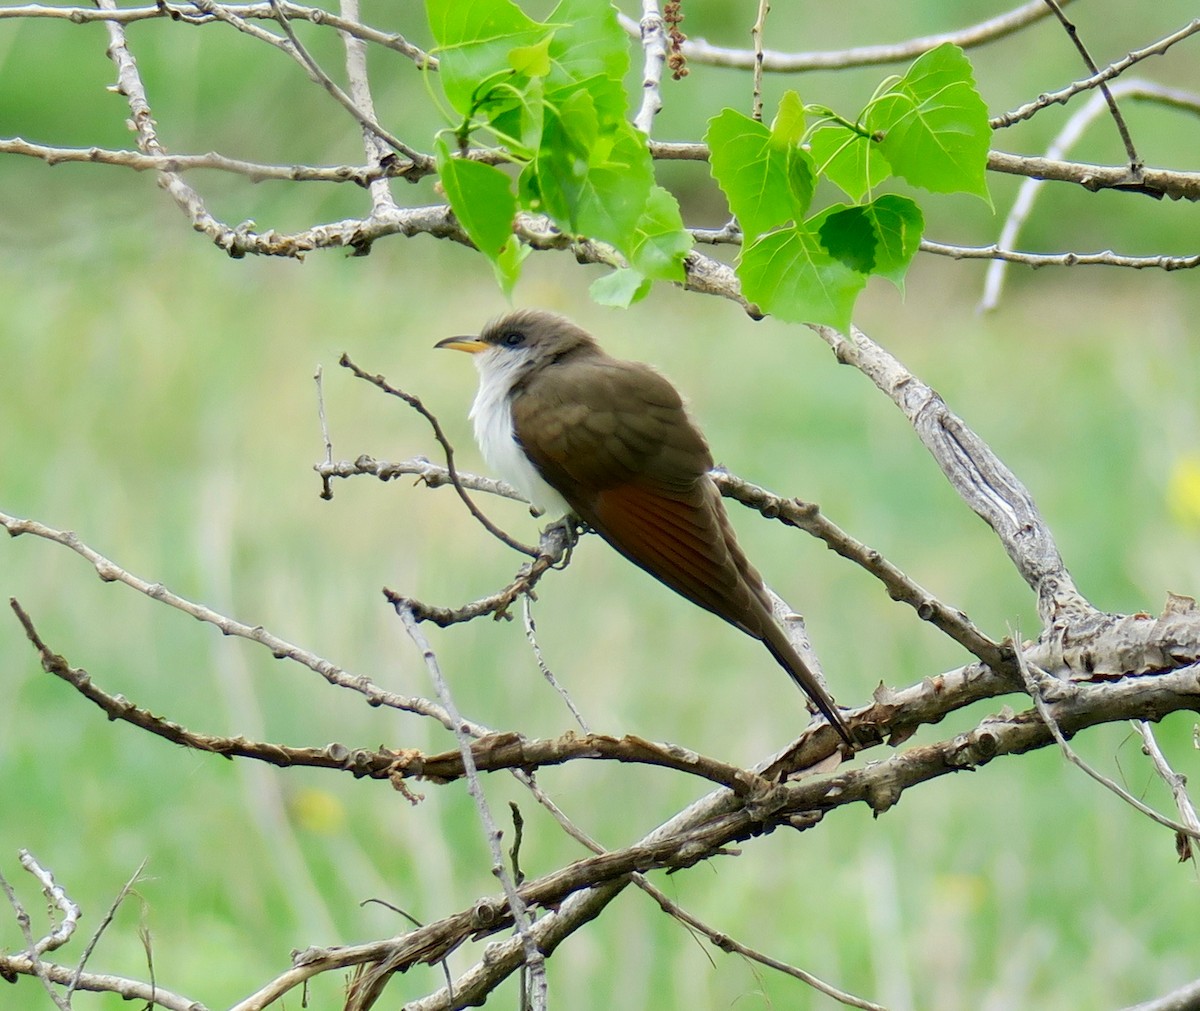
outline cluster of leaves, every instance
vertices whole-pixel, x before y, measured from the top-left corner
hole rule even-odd
[[[737,266],[745,297],[784,320],[819,322],[846,329],[856,297],[872,274],[883,276],[902,289],[905,272],[919,245],[924,223],[920,207],[909,197],[889,193],[866,199],[893,174],[932,192],[967,192],[989,200],[984,176],[990,131],[986,107],[973,85],[970,63],[959,48],[947,43],[921,56],[904,75],[884,82],[854,123],[820,106],[805,107],[794,90],[784,94],[771,127],[729,108],[710,119],[706,137],[712,171],[742,229],[744,246]],[[826,177],[854,202],[833,204],[809,216],[817,180]],[[811,131],[807,124],[809,114],[819,117]]]
[[[454,124],[435,141],[439,172],[451,207],[476,246],[490,259],[505,291],[515,283],[526,250],[512,234],[513,218],[520,209],[546,214],[565,233],[608,242],[624,261],[592,286],[592,296],[604,304],[626,305],[644,296],[654,280],[683,281],[683,259],[693,244],[673,195],[656,184],[647,139],[628,122],[625,86],[630,45],[610,4],[595,0],[562,0],[546,21],[535,21],[509,0],[428,0],[427,10],[439,60],[439,76]],[[984,175],[990,134],[986,107],[975,88],[969,62],[959,48],[945,44],[920,57],[903,76],[885,81],[854,122],[786,92],[771,126],[729,108],[708,121],[710,168],[744,234],[737,268],[745,296],[765,311],[787,320],[848,326],[855,300],[871,275],[881,275],[900,287],[923,231],[923,216],[915,200],[896,194],[871,195],[893,175],[934,193],[965,192],[989,200]],[[827,178],[850,198],[812,213],[814,192],[819,179]],[[471,146],[491,149],[500,165],[466,157]]]
[[[595,0],[562,0],[545,22],[534,21],[508,0],[428,0],[427,10],[439,60],[439,77],[447,100],[459,120],[452,132],[455,150],[443,133],[436,145],[439,173],[450,204],[471,239],[492,262],[502,285],[509,290],[517,277],[523,252],[511,229],[518,208],[546,214],[562,231],[610,243],[628,263],[592,288],[598,300],[626,304],[645,294],[653,280],[683,281],[683,257],[692,245],[673,195],[655,184],[653,165],[645,137],[628,122],[624,79],[629,67],[629,42],[617,23],[615,8]],[[488,133],[517,171],[515,178],[501,167],[460,157],[482,129]]]

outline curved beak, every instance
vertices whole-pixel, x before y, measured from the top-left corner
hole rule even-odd
[[[473,354],[486,350],[489,346],[486,342],[475,336],[456,336],[443,339],[434,345],[434,349],[447,348],[462,351]]]

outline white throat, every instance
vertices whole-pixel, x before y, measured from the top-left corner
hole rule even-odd
[[[541,477],[516,440],[513,428],[511,405],[511,392],[526,363],[526,354],[500,348],[493,348],[473,355],[479,375],[479,386],[469,414],[474,430],[475,438],[488,465],[498,476],[513,486],[535,506],[553,519],[570,512],[570,508],[565,499]]]

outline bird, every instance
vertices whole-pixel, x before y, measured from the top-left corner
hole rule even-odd
[[[740,548],[711,472],[715,463],[706,441],[671,382],[649,364],[618,359],[605,352],[591,334],[561,315],[538,309],[517,309],[489,322],[478,335],[441,339],[434,347],[471,353],[480,379],[469,417],[486,464],[547,516],[576,517],[624,557],[699,607],[711,612],[763,643],[851,749],[855,743],[835,704],[774,617],[770,596],[762,579]]]

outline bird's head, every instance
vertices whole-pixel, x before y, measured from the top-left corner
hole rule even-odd
[[[478,336],[457,336],[440,340],[434,347],[460,350],[472,354],[481,373],[496,371],[511,375],[520,374],[556,360],[573,351],[596,348],[594,340],[588,333],[564,317],[543,310],[521,309],[507,314],[489,322]]]

